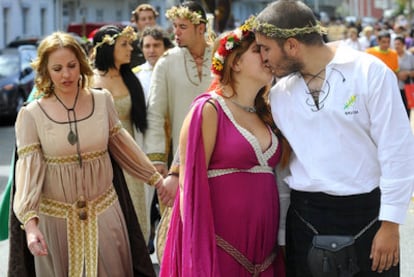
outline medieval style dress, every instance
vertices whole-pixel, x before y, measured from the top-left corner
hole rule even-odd
[[[144,238],[148,243],[150,232],[150,214],[147,210],[147,203],[150,201],[146,199],[146,190],[145,185],[142,181],[138,180],[130,175],[126,172],[124,172],[125,179],[128,187],[135,210]],[[131,117],[131,111],[132,107],[131,98],[129,94],[127,95],[117,96],[113,96],[116,109],[118,113],[119,118],[123,126],[134,139],[138,142],[138,140],[134,137],[137,132],[133,132],[135,127],[132,122]]]
[[[16,122],[16,133],[18,156],[15,175],[16,188],[13,207],[17,217],[22,224],[34,217],[39,217],[39,227],[45,238],[48,248],[48,256],[35,257],[36,276],[134,276],[154,276],[150,268],[148,273],[136,274],[135,261],[148,261],[149,257],[144,246],[141,253],[134,252],[132,245],[134,239],[129,232],[130,224],[126,223],[127,214],[122,213],[118,190],[113,184],[114,173],[110,155],[134,177],[147,181],[154,176],[155,170],[145,155],[136,145],[134,140],[121,125],[110,94],[107,90],[91,90],[93,101],[93,110],[89,116],[79,119],[76,124],[77,142],[72,146],[67,139],[69,128],[67,122],[57,122],[46,113],[39,101],[32,102],[21,110]],[[140,234],[139,228],[133,232]]]
[[[280,158],[280,148],[277,137],[269,130],[272,136],[272,142],[269,148],[263,153],[256,137],[237,123],[222,97],[213,93],[200,96],[194,103],[194,111],[189,128],[184,181],[184,207],[181,218],[179,193],[175,201],[160,276],[260,276],[284,276],[284,268],[281,254],[277,244],[279,221],[279,201],[274,169]],[[202,119],[202,107],[211,96],[216,99],[218,116],[217,137],[208,168],[206,168],[201,129]],[[235,252],[241,253],[242,259],[235,258]]]

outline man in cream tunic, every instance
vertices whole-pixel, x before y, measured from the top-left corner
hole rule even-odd
[[[148,105],[148,129],[145,135],[145,148],[148,156],[155,165],[160,173],[165,176],[167,172],[167,164],[170,140],[166,134],[165,125],[168,119],[171,135],[172,153],[176,152],[182,123],[195,97],[206,91],[212,80],[210,72],[212,50],[205,40],[206,22],[207,22],[205,12],[199,4],[189,1],[178,7],[174,7],[167,12],[167,16],[173,23],[175,39],[177,47],[169,50],[159,59],[155,66],[151,81]]]

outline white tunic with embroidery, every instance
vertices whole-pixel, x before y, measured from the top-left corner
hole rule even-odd
[[[157,62],[152,75],[150,88],[147,120],[148,118],[148,129],[145,134],[145,150],[152,161],[159,162],[165,162],[167,149],[166,144],[166,134],[164,128],[167,117],[171,125],[171,133],[173,152],[176,153],[181,126],[194,98],[207,90],[212,80],[210,71],[211,61],[211,48],[207,47],[204,54],[204,60],[201,79],[199,77],[194,59],[187,48],[176,47],[168,50]]]

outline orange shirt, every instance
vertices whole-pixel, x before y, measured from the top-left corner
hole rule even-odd
[[[387,51],[383,51],[377,46],[376,46],[366,49],[366,52],[375,56],[384,62],[390,69],[396,73],[399,71],[398,56],[397,52],[395,50],[391,49],[385,50]]]

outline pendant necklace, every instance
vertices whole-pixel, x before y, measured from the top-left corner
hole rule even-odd
[[[242,109],[247,112],[252,113],[256,113],[256,107],[252,106],[246,106],[242,105],[235,101],[231,99],[229,99],[230,101],[238,107]]]
[[[54,94],[56,98],[62,105],[66,110],[67,112],[69,128],[70,129],[68,134],[67,137],[68,142],[72,145],[74,145],[78,140],[77,130],[76,121],[77,121],[76,116],[75,108],[76,106],[79,94],[79,86],[77,92],[72,108],[68,108],[61,100],[57,95],[55,92]],[[70,118],[70,115],[71,111],[73,114],[73,122]],[[72,123],[74,123],[75,127],[75,133],[72,128]]]

